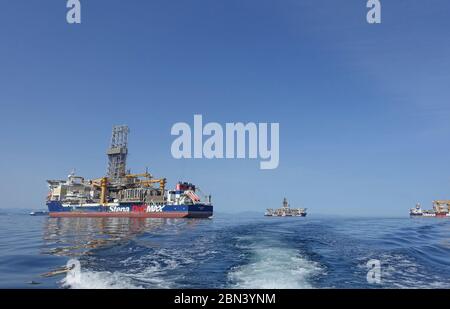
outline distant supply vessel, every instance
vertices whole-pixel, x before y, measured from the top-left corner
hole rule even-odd
[[[210,195],[202,198],[198,195],[200,191],[198,187],[188,182],[179,182],[174,190],[166,190],[166,178],[156,179],[147,171],[141,174],[132,174],[126,170],[126,160],[128,152],[128,136],[129,130],[127,126],[114,126],[112,134],[111,145],[107,152],[109,163],[106,177],[90,180],[77,176],[72,171],[67,180],[47,180],[50,190],[46,203],[51,217],[134,217],[145,218],[149,217],[164,218],[186,217],[191,218],[207,218],[213,216],[213,208]]]
[[[449,209],[450,207],[450,200],[444,200],[442,201],[433,201],[433,209],[429,210],[422,210],[421,206],[418,202],[415,207],[410,209],[410,216],[413,217],[450,217]]]
[[[283,207],[278,209],[267,209],[264,216],[281,217],[289,216],[300,217],[304,217],[307,215],[306,208],[290,208],[290,206],[286,198],[284,198],[283,203]]]

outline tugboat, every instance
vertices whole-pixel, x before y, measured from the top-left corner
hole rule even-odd
[[[276,217],[287,217],[285,216],[292,217],[305,217],[307,214],[306,210],[308,209],[306,208],[290,208],[290,206],[286,198],[284,198],[283,201],[283,207],[278,209],[267,209],[265,213],[265,216]]]
[[[46,216],[50,213],[47,211],[33,211],[28,214],[31,216]]]
[[[416,208],[411,208],[410,211],[410,216],[414,217],[415,216],[423,216],[423,211],[421,207],[420,203],[417,203],[415,207]]]

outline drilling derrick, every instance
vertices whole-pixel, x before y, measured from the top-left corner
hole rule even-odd
[[[129,131],[128,126],[120,125],[122,126],[114,126],[112,132],[111,143],[109,148],[107,152],[108,160],[108,165],[107,176],[111,181],[116,181],[126,176],[126,162],[128,151],[127,147],[128,139],[128,135]]]

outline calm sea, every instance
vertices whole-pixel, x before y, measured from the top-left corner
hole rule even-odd
[[[450,288],[450,219],[426,218],[343,218],[323,217],[311,215],[305,218],[267,218],[257,214],[224,215],[219,213],[212,219],[179,219],[65,218],[33,217],[24,210],[0,210],[0,288]],[[378,260],[381,266],[379,283],[368,283],[367,278],[368,269],[367,262],[373,259]],[[77,267],[67,273],[49,277],[41,276],[65,265],[69,260]]]

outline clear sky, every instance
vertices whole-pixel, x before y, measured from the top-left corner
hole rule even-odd
[[[133,172],[141,172],[147,166],[154,175],[168,178],[171,187],[177,180],[190,180],[212,194],[216,210],[221,212],[258,211],[279,206],[285,195],[293,206],[308,207],[311,213],[371,215],[404,215],[417,202],[430,207],[432,199],[450,199],[450,2],[446,0],[382,0],[382,25],[366,24],[366,0],[152,0],[146,1],[82,0],[82,25],[66,24],[66,1],[4,0],[0,2],[0,207],[43,208],[47,190],[45,179],[64,178],[73,167],[85,177],[100,177],[106,173],[106,152],[113,124],[128,124],[131,130],[129,165]],[[193,123],[193,114],[202,114],[205,122],[280,122],[280,164],[277,170],[260,170],[257,160],[175,160],[170,154],[171,126],[178,121]]]

